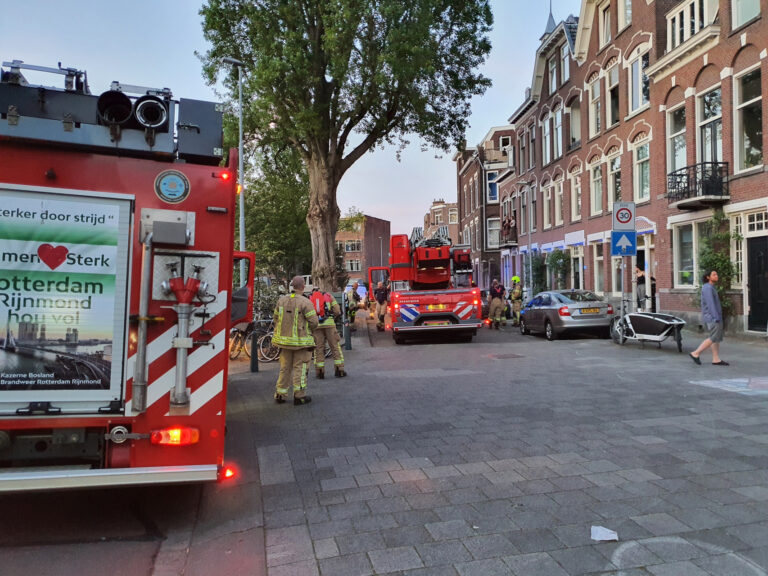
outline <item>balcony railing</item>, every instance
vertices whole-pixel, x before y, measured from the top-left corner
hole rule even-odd
[[[691,165],[671,173],[667,175],[667,198],[669,204],[677,204],[678,208],[689,209],[697,209],[708,205],[724,203],[730,199],[729,192],[729,184],[727,180],[728,170],[728,163],[720,162],[705,162]]]

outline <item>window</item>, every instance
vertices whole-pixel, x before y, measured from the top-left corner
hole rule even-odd
[[[547,165],[550,161],[550,146],[551,134],[550,136],[551,122],[550,117],[547,117],[542,124],[542,164]]]
[[[733,28],[737,28],[756,17],[760,14],[760,0],[732,0],[732,8]]]
[[[529,145],[529,168],[535,168],[535,131],[536,133],[535,125],[531,125],[529,132],[529,140],[530,138]]]
[[[478,250],[482,250],[481,233],[481,229],[479,221],[479,218],[475,218],[474,222],[475,236],[475,245]]]
[[[711,226],[708,220],[674,226],[673,230],[674,254],[674,264],[675,268],[674,275],[676,287],[693,287],[699,285],[700,278],[704,271],[700,267],[698,255],[711,234]]]
[[[512,144],[511,136],[501,136],[499,140],[499,146],[502,150],[508,147]]]
[[[520,163],[520,169],[521,173],[525,171],[527,158],[526,151],[526,147],[527,135],[523,133],[523,137],[519,139],[520,160],[519,165]]]
[[[475,208],[480,206],[479,187],[478,181],[478,177],[476,174],[473,181],[474,185],[474,204]]]
[[[543,188],[543,228],[546,229],[551,227],[551,217],[550,213],[551,201],[551,196],[552,190],[551,186],[546,186],[548,187]]]
[[[521,233],[526,233],[527,229],[528,210],[527,207],[527,191],[521,193],[520,230]]]
[[[345,243],[345,252],[360,252],[362,247],[362,243],[359,239],[357,240],[347,240]]]
[[[463,187],[462,203],[464,208],[464,216],[468,215],[469,211],[469,205],[467,195],[467,187],[466,183]]]
[[[589,91],[590,93],[590,126],[589,135],[591,137],[599,133],[601,129],[601,107],[600,94],[599,77],[596,77],[590,85]]]
[[[335,242],[336,248],[336,252],[337,254],[343,252],[344,250],[344,242],[342,241],[337,241]]]
[[[487,174],[487,202],[492,203],[498,203],[498,185],[496,179],[498,175],[498,171],[489,171]]]
[[[630,84],[629,88],[630,102],[630,112],[634,112],[638,110],[649,103],[649,81],[645,73],[649,63],[649,53],[647,52],[631,62],[630,67]]]
[[[508,168],[514,170],[515,166],[515,150],[514,146],[510,145],[507,148],[507,156],[508,160],[507,162]]]
[[[470,248],[473,250],[477,249],[474,241],[475,239],[474,230],[474,222],[470,222],[469,229],[469,240]]]
[[[561,48],[561,55],[560,59],[561,67],[560,69],[561,73],[561,84],[563,84],[569,80],[569,63],[570,57],[569,50],[569,46],[566,42]]]
[[[748,214],[747,219],[747,231],[751,234],[765,231],[768,227],[768,212],[756,212]]]
[[[487,220],[488,248],[492,249],[494,248],[498,248],[500,244],[500,218],[491,218]]]
[[[610,42],[612,38],[611,31],[610,4],[608,3],[600,8],[599,12],[600,18],[599,25],[600,43],[600,47],[604,46]]]
[[[623,258],[619,257],[611,257],[611,290],[615,296],[620,296],[622,292],[622,270]]]
[[[743,277],[744,240],[743,235],[743,215],[737,214],[731,220],[731,249],[732,261],[734,265],[734,273],[732,279],[732,287],[742,287]]]
[[[454,208],[450,208],[452,209],[449,209],[449,224],[458,224],[458,209]]]
[[[549,59],[548,63],[549,85],[549,95],[554,94],[557,90],[557,68],[556,66],[557,58],[558,57],[554,56]]]
[[[702,95],[699,99],[699,111],[700,119],[699,123],[700,157],[700,162],[720,162],[722,158],[722,110],[721,89],[718,87]]]
[[[569,148],[572,149],[580,145],[581,139],[581,103],[576,99],[571,105],[570,110],[570,129]]]
[[[571,177],[571,221],[581,220],[582,210],[582,200],[581,179],[579,175]]]
[[[536,231],[537,227],[537,192],[535,187],[531,189],[531,229]]]
[[[645,201],[650,199],[650,166],[649,143],[646,142],[635,147],[634,152],[634,172],[635,176],[634,191],[634,202],[640,202]]]
[[[611,211],[613,207],[614,202],[621,202],[621,156],[616,156],[608,160],[608,210]]]
[[[619,29],[622,29],[631,24],[632,20],[632,0],[620,0],[618,5],[619,11]]]
[[[563,183],[564,182],[560,181],[555,184],[554,213],[555,226],[556,224],[558,226],[563,224]]]
[[[688,0],[685,4],[679,5],[677,10],[667,15],[667,51],[669,52],[695,35],[707,24],[712,20],[711,10],[718,10],[717,3],[701,0]]]
[[[591,210],[590,214],[593,215],[600,214],[602,210],[603,187],[602,186],[602,168],[600,164],[592,167],[591,198]]]
[[[735,117],[736,127],[735,145],[738,170],[748,169],[762,164],[762,142],[763,138],[762,121],[761,76],[760,68],[756,68],[736,78],[736,95],[737,109]]]
[[[600,242],[593,244],[593,257],[594,263],[593,267],[594,273],[594,291],[598,293],[602,294],[604,290],[604,264],[603,257],[604,247],[603,243]]]
[[[667,113],[668,145],[668,156],[669,172],[673,172],[682,169],[687,165],[686,150],[686,137],[685,106],[683,105]]]
[[[347,261],[346,259],[345,266],[346,271],[357,272],[361,270],[361,259],[352,259]]]
[[[562,107],[555,110],[554,121],[553,150],[553,157],[556,159],[562,157]]]
[[[607,114],[607,126],[613,126],[619,122],[619,68],[618,63],[609,68],[607,76],[608,91]]]
[[[433,211],[433,224],[436,225],[442,225],[443,223],[443,215],[441,210],[437,210]]]

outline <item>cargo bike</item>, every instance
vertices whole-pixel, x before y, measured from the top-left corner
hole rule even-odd
[[[647,342],[655,342],[660,349],[662,342],[671,337],[676,343],[678,352],[682,352],[682,330],[685,324],[685,320],[667,313],[639,312],[630,312],[614,317],[610,326],[610,334],[616,344],[622,345],[628,340],[637,340],[643,345]],[[631,300],[625,300],[625,309],[627,304]]]

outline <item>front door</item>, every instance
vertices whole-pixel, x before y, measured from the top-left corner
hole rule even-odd
[[[762,332],[766,331],[768,323],[768,236],[748,238],[748,300],[749,306],[748,329]]]

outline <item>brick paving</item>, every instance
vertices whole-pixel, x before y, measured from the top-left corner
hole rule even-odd
[[[233,377],[232,392],[247,409],[239,407],[235,418],[246,421],[257,454],[263,507],[268,575],[362,576],[367,574],[423,576],[562,575],[756,575],[768,573],[768,394],[742,393],[728,381],[758,379],[767,372],[765,343],[725,341],[722,352],[732,367],[697,366],[670,347],[615,346],[610,340],[574,339],[552,342],[508,332],[482,332],[472,344],[391,345],[387,335],[372,334],[373,348],[359,329],[346,356],[350,377],[309,382],[312,405],[273,404],[274,365]],[[617,531],[619,542],[594,542],[589,535],[593,524]],[[687,334],[686,352],[699,337]]]

